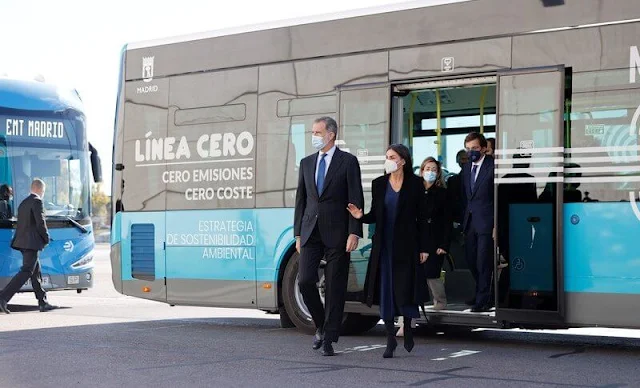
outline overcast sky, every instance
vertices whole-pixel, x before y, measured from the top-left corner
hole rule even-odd
[[[106,191],[110,193],[112,137],[120,55],[123,44],[130,42],[308,16],[407,2],[403,0],[329,0],[315,1],[286,0],[210,1],[188,0],[172,1],[126,0],[95,1],[79,0],[0,0],[0,72],[25,75],[41,73],[48,82],[76,87],[84,101],[88,123],[89,140],[95,145],[102,159]]]

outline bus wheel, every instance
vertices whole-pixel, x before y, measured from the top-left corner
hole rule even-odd
[[[284,274],[282,284],[282,291],[283,301],[286,312],[293,323],[298,329],[306,333],[311,334],[315,334],[315,325],[307,308],[304,302],[298,286],[298,278],[299,254],[295,251],[287,264]],[[320,290],[321,299],[324,304],[324,289],[321,285]],[[322,285],[324,284],[324,271],[319,269],[322,276],[319,283]]]
[[[281,317],[281,319],[289,320],[300,330],[309,334],[314,334],[316,329],[313,321],[307,307],[304,302],[298,286],[298,268],[299,254],[295,252],[287,264],[283,278],[282,285],[282,293],[284,305],[284,312],[289,317]],[[353,313],[345,313],[343,317],[341,334],[346,335],[360,334],[368,331],[377,325],[380,319],[378,316],[370,316]],[[320,266],[318,275],[319,281],[318,286],[321,300],[324,304],[325,289],[324,288],[324,260]]]

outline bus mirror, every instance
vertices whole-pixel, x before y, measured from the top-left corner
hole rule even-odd
[[[91,161],[91,165],[94,182],[98,183],[102,182],[102,174],[101,161],[96,149],[89,142],[89,148],[91,155],[90,154]]]

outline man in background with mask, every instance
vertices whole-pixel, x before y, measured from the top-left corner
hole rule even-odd
[[[453,220],[457,224],[462,224],[462,215],[461,213],[464,206],[461,199],[462,185],[462,170],[464,169],[464,165],[468,162],[468,156],[466,150],[460,150],[456,156],[456,162],[460,167],[461,170],[459,174],[450,177],[447,182],[447,188],[451,201]]]
[[[462,171],[462,194],[464,208],[462,225],[465,236],[465,255],[471,272],[476,283],[475,292],[475,303],[472,308],[471,312],[480,312],[489,311],[492,306],[491,293],[491,283],[493,268],[493,251],[495,234],[494,225],[494,158],[486,156],[487,141],[483,135],[472,131],[465,137],[465,148],[469,156],[469,163],[465,164]]]
[[[347,209],[349,202],[362,209],[364,204],[360,167],[356,157],[337,148],[335,144],[338,130],[336,121],[328,116],[315,119],[312,130],[312,145],[318,151],[302,160],[300,164],[294,219],[294,233],[296,240],[296,249],[299,254],[299,287],[305,303],[317,328],[313,343],[313,349],[323,348],[323,356],[334,356],[332,342],[338,341],[343,315],[349,270],[350,252],[357,248],[359,238],[363,236],[361,223],[350,215]],[[325,307],[323,307],[316,284],[318,280],[318,269],[323,256],[326,261],[325,272]]]

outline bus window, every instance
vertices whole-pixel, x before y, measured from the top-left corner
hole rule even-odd
[[[264,121],[259,122],[258,129],[258,141],[261,149],[257,152],[256,203],[256,208],[270,208],[293,207],[295,203],[295,197],[298,181],[298,168],[301,160],[316,151],[311,147],[311,130],[314,120],[321,116],[328,116],[335,117],[335,96],[329,96],[333,101],[333,107],[328,107],[325,102],[319,106],[312,105],[316,98],[304,98],[305,104],[297,104],[294,99],[278,100],[267,95],[260,98],[266,101],[259,106],[261,117],[267,117]],[[300,113],[309,112],[313,107],[319,113],[311,115],[300,115]],[[327,100],[327,96],[317,98],[321,103]],[[283,101],[287,102],[287,109],[283,108]]]
[[[636,166],[640,152],[638,128],[632,128],[633,118],[640,104],[639,84],[629,84],[629,69],[621,69],[580,73],[572,74],[573,92],[570,121],[571,130],[570,143],[567,151],[568,163],[578,164],[566,167],[565,173],[571,173],[576,175],[570,183],[580,186],[581,198],[575,202],[585,201],[612,202],[629,201],[629,192],[637,193],[640,189],[640,178]],[[585,192],[589,192],[589,198],[586,197]]]

